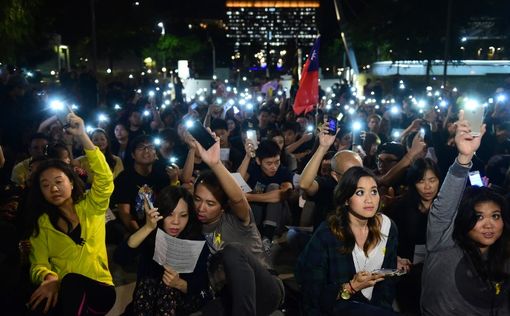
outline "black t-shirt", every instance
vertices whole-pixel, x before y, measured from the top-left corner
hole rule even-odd
[[[315,202],[314,221],[314,228],[317,228],[327,217],[331,212],[334,212],[334,190],[338,182],[332,177],[328,175],[329,176],[320,176],[315,179],[318,184],[318,190],[315,195],[309,198],[309,200]]]
[[[270,184],[275,183],[280,185],[285,182],[289,182],[292,183],[292,175],[285,166],[280,166],[275,175],[271,177],[266,176],[259,165],[252,161],[249,166],[248,169],[249,178],[247,183],[253,191],[252,193],[264,193],[266,188]]]
[[[170,184],[170,181],[166,173],[153,168],[153,171],[147,176],[140,175],[133,169],[123,170],[115,180],[115,188],[113,193],[111,199],[114,204],[130,204],[130,212],[133,217],[140,225],[144,223],[145,215],[145,211],[143,207],[144,198],[143,194],[146,193],[154,204],[155,196],[160,190]]]

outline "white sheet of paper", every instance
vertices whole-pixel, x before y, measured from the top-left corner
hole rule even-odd
[[[221,148],[220,151],[220,160],[223,161],[227,161],[229,160],[230,148]]]
[[[243,178],[240,173],[232,173],[232,175],[238,184],[241,188],[244,193],[248,193],[252,191],[252,190],[248,184],[247,184]]]
[[[189,273],[193,272],[205,242],[206,241],[198,241],[178,239],[167,234],[160,229],[157,229],[156,238],[153,260],[163,266],[169,266],[178,273]]]
[[[413,260],[413,264],[417,264],[425,261],[426,253],[426,246],[424,245],[415,245],[414,256]]]

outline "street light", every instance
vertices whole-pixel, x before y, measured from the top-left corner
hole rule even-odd
[[[165,34],[165,30],[164,23],[162,22],[160,22],[156,25],[162,29],[161,31],[161,35],[164,36]]]
[[[157,26],[161,28],[161,37],[164,37],[165,35],[165,27],[163,22],[158,22]],[[163,61],[162,63],[163,69],[166,69],[166,55],[164,50],[163,49],[162,55]],[[166,71],[167,70],[163,71],[163,77],[166,78]]]

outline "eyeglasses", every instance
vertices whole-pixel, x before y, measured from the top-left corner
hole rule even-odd
[[[136,147],[136,151],[151,151],[155,150],[155,146],[151,144],[144,144],[140,145]]]
[[[377,156],[376,163],[379,164],[390,164],[398,161],[398,159],[390,159],[392,158],[386,159],[381,159],[378,157]]]

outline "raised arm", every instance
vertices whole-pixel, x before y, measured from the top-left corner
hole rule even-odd
[[[299,184],[301,189],[303,189],[308,196],[313,196],[318,192],[319,186],[315,178],[321,165],[323,158],[331,146],[335,142],[336,135],[331,135],[327,133],[328,129],[326,127],[322,127],[319,136],[319,146],[314,154],[310,160],[305,167],[301,175]]]
[[[198,152],[203,160],[216,175],[222,187],[229,199],[229,205],[236,216],[242,221],[244,225],[248,225],[250,222],[250,206],[242,190],[230,173],[220,161],[220,149],[219,138],[213,132],[211,134],[217,142],[212,147],[206,150],[195,140],[193,139]]]
[[[0,146],[0,168],[4,168],[3,167],[5,163],[5,157],[3,151],[2,146]]]
[[[74,136],[81,142],[90,165],[91,170],[94,172],[94,177],[92,186],[86,197],[86,203],[90,204],[89,210],[99,214],[105,213],[109,205],[109,200],[114,188],[112,171],[107,163],[103,153],[94,145],[85,131],[84,123],[82,119],[73,113],[71,112],[68,116],[69,126],[66,130],[66,132]]]
[[[427,250],[430,252],[453,246],[453,242],[452,235],[454,227],[454,221],[465,187],[469,170],[472,165],[471,161],[474,154],[479,147],[481,138],[485,132],[485,124],[481,128],[481,135],[474,137],[470,134],[470,127],[468,122],[463,120],[463,110],[459,115],[459,120],[456,124],[456,129],[455,142],[459,153],[455,162],[449,169],[448,173],[442,185],[439,193],[431,208],[428,221],[427,230]]]

